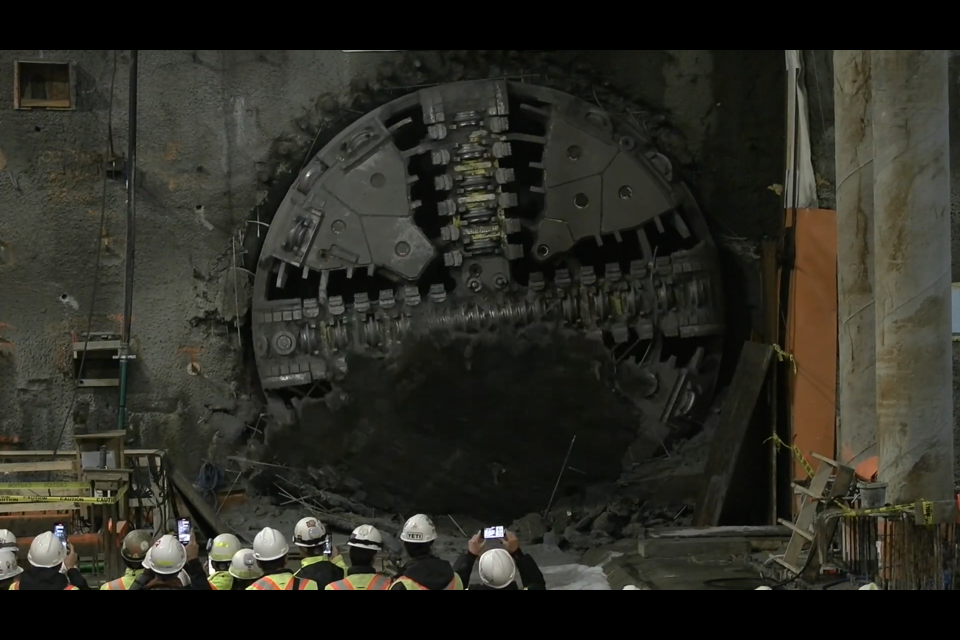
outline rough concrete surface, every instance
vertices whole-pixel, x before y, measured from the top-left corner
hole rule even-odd
[[[835,208],[834,112],[832,50],[805,50],[804,62],[807,66],[806,81],[811,94],[810,102],[812,146],[814,154],[814,164],[818,177],[818,189],[821,207]],[[952,282],[960,282],[960,132],[960,55],[960,51],[953,50],[949,69],[950,127],[951,209]],[[953,384],[954,406],[960,405],[960,342],[953,344]],[[955,449],[955,462],[954,466],[956,479],[960,483],[960,450]],[[955,412],[954,419],[955,441],[960,432],[960,413]]]
[[[205,459],[227,466],[224,456],[259,425],[260,400],[243,324],[257,248],[255,219],[266,223],[304,159],[360,112],[423,83],[507,76],[559,88],[611,109],[630,110],[690,181],[722,244],[725,237],[754,239],[775,233],[780,223],[780,199],[767,187],[782,181],[783,61],[782,51],[495,51],[346,54],[332,50],[140,51],[137,253],[132,337],[137,353],[131,384],[131,441],[166,448],[189,475]],[[0,349],[0,436],[18,436],[26,448],[53,448],[65,423],[61,447],[69,445],[75,421],[99,430],[116,424],[117,389],[78,395],[82,411],[68,415],[73,384],[69,360],[70,333],[85,330],[90,304],[109,122],[115,153],[126,152],[127,53],[109,51],[0,51],[0,87],[12,87],[14,59],[75,61],[78,105],[75,111],[14,111],[9,89],[0,92]],[[106,214],[99,241],[104,251],[91,330],[118,332],[122,307],[125,191],[122,179],[107,181]],[[602,529],[623,525],[601,519]]]

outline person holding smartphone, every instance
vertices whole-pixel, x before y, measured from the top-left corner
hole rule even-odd
[[[332,544],[331,538],[323,523],[314,517],[308,517],[300,520],[295,527],[293,541],[296,546],[300,547],[304,556],[301,561],[300,569],[296,572],[295,577],[312,580],[318,585],[318,589],[323,590],[329,584],[342,580],[345,576],[346,566],[340,553]]]
[[[454,569],[466,585],[470,579],[475,564],[479,564],[478,571],[480,579],[480,584],[470,584],[467,590],[522,590],[515,580],[518,573],[523,585],[523,590],[546,590],[545,580],[543,574],[532,557],[526,555],[521,551],[519,541],[515,534],[500,527],[491,527],[478,533],[468,542],[468,550],[455,562]],[[496,548],[488,549],[486,546],[496,544]]]
[[[19,581],[10,586],[8,590],[91,590],[85,579],[77,568],[78,557],[71,544],[66,543],[51,530],[35,537],[28,553],[28,567],[21,575]]]

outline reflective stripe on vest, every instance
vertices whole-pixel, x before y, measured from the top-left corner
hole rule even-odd
[[[8,590],[20,590],[20,582],[18,582],[10,586]],[[78,588],[72,585],[68,584],[67,587],[66,586],[64,590],[79,590]]]
[[[107,583],[105,590],[127,590],[127,586],[125,583],[123,578],[121,578]]]
[[[403,584],[409,590],[432,590],[407,577],[401,577],[396,581]],[[442,590],[464,590],[460,581],[459,576],[455,575],[451,582]]]
[[[311,580],[296,578],[290,574],[286,574],[285,578],[277,578],[282,582],[286,583],[281,587],[276,580],[269,576],[261,578],[248,589],[257,590],[295,590],[295,583],[299,583],[298,590],[311,590],[309,586],[313,586],[313,590],[317,590],[316,583]]]
[[[381,574],[357,574],[330,584],[326,589],[331,590],[388,590],[392,582],[390,578]]]

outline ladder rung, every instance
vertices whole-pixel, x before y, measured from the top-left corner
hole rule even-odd
[[[814,542],[814,534],[808,531],[805,531],[796,526],[793,522],[782,519],[778,519],[779,523],[798,535],[804,538],[810,542]]]
[[[811,456],[824,463],[837,468],[841,466],[837,461],[827,458],[821,455],[811,451]]]
[[[782,558],[776,557],[774,559],[776,563],[782,566],[795,575],[800,575],[801,569],[787,562]]]
[[[825,496],[816,494],[806,487],[793,483],[792,487],[793,486],[795,493],[803,494],[815,500],[826,500]]]

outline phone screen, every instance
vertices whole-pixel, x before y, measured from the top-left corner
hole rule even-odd
[[[178,522],[178,539],[182,545],[186,545],[190,543],[192,531],[191,522],[189,519],[180,519]]]
[[[67,536],[66,525],[62,523],[57,523],[54,528],[54,534],[61,542],[65,548],[67,545]]]
[[[332,555],[332,539],[328,536],[324,543],[324,554],[328,556]]]
[[[503,526],[495,526],[493,527],[488,527],[484,529],[484,539],[502,539],[505,537],[504,528]]]

